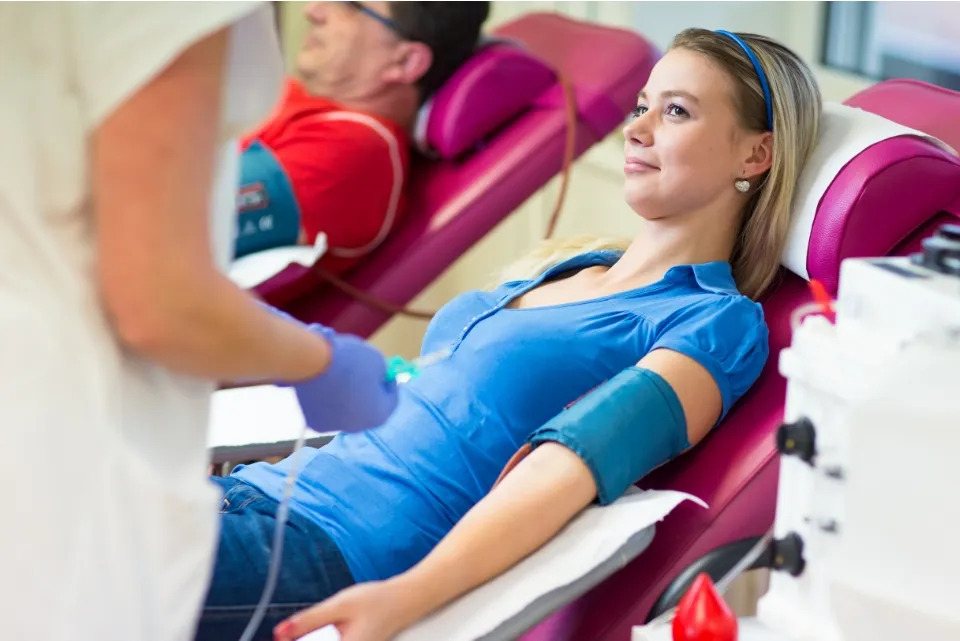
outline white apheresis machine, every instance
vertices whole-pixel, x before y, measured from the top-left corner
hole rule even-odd
[[[797,324],[790,347],[780,354],[780,371],[788,381],[784,423],[776,437],[782,454],[774,537],[789,556],[791,572],[773,572],[769,592],[760,600],[757,623],[784,641],[960,641],[960,226],[945,226],[924,242],[923,252],[904,258],[850,259],[842,263],[834,324],[822,316],[808,316]]]

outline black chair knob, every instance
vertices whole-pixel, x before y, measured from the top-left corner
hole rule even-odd
[[[949,275],[960,276],[960,225],[952,224],[946,224],[941,226],[934,235],[922,241],[923,251],[913,257],[913,262],[927,268],[940,273]]]
[[[785,423],[780,426],[777,433],[777,443],[778,451],[783,455],[797,456],[806,463],[811,464],[816,454],[816,438],[815,429],[811,421],[804,417],[792,423]]]
[[[805,568],[805,560],[803,556],[803,541],[799,534],[792,532],[783,538],[775,540],[771,543],[772,561],[772,568],[779,571],[784,571],[795,577],[799,576]]]

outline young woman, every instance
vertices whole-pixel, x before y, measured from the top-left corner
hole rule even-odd
[[[347,641],[383,641],[456,597],[499,574],[542,545],[591,502],[610,503],[648,471],[700,442],[756,380],[768,356],[767,333],[758,299],[774,280],[785,241],[794,185],[817,137],[821,99],[811,72],[795,54],[765,37],[695,29],[682,32],[652,73],[625,128],[625,199],[644,222],[641,233],[629,243],[572,243],[536,257],[496,289],[462,294],[443,308],[427,330],[422,352],[449,354],[403,388],[397,410],[383,425],[365,433],[341,435],[323,448],[302,453],[275,605],[268,616],[278,640],[291,639],[333,623]],[[264,585],[274,518],[289,462],[246,466],[220,482],[224,490],[221,547],[198,638],[223,639],[240,634]],[[510,458],[522,447],[531,451],[494,487]],[[271,636],[266,623],[259,638]]]

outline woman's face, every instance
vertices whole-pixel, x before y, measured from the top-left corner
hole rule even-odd
[[[640,92],[636,109],[623,130],[625,138],[625,201],[641,216],[652,220],[709,209],[719,200],[738,199],[733,182],[742,177],[758,136],[742,130],[734,105],[733,86],[726,74],[702,54],[676,48],[668,52],[655,66],[644,89]]]

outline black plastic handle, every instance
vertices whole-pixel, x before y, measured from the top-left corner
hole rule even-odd
[[[759,543],[762,537],[752,537],[736,541],[713,550],[698,559],[677,576],[660,595],[647,616],[646,624],[677,605],[698,576],[702,573],[706,573],[714,583],[718,582]],[[770,569],[787,572],[794,576],[800,576],[805,566],[803,555],[803,541],[797,533],[791,533],[782,539],[772,541],[754,562],[747,568],[746,572],[761,569]]]

